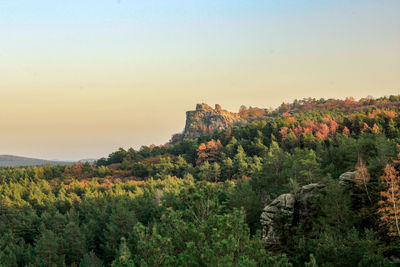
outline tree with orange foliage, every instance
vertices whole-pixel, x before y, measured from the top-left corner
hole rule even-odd
[[[357,104],[357,103],[353,97],[347,97],[344,102],[345,105],[348,106],[354,105]]]
[[[394,119],[396,117],[396,113],[394,111],[386,110],[384,112],[390,119]]]
[[[356,184],[360,189],[364,188],[366,192],[368,198],[371,204],[372,202],[372,201],[370,197],[368,189],[367,184],[370,180],[370,176],[367,170],[365,162],[363,161],[361,157],[358,158],[358,163],[356,169],[356,174],[355,179],[354,179]]]
[[[369,128],[369,126],[366,122],[365,124],[364,122],[363,127],[361,131],[362,132],[364,132],[368,130]]]
[[[381,217],[382,224],[387,226],[389,230],[389,235],[396,236],[400,237],[399,217],[400,215],[400,178],[399,173],[391,164],[387,164],[384,170],[384,174],[381,178],[385,188],[385,191],[381,192],[381,196],[384,198],[379,203],[380,207],[378,211],[380,213]]]
[[[248,110],[246,106],[242,105],[239,110],[239,114],[241,118],[242,117],[243,118],[248,116]]]
[[[335,135],[336,131],[339,127],[339,125],[335,120],[331,120],[329,123],[329,127],[332,138]]]
[[[288,132],[288,128],[286,127],[282,127],[281,131],[280,129],[280,134],[282,138],[282,140],[285,140],[287,136]]]
[[[229,129],[227,130],[226,130],[225,134],[225,138],[228,139],[232,138],[231,137],[232,131],[233,130]]]
[[[205,162],[208,156],[207,153],[207,148],[206,144],[202,143],[201,143],[197,150],[197,159],[196,163],[197,165],[201,165],[204,161]]]
[[[207,161],[211,163],[218,161],[221,149],[222,149],[222,145],[219,139],[216,141],[212,139],[211,141],[207,142],[207,144],[202,143],[198,148],[197,151],[197,155],[198,157],[196,163],[199,166],[203,164],[203,163]]]
[[[328,138],[329,134],[330,131],[328,126],[325,124],[322,123],[318,125],[318,131],[316,133],[316,137],[319,139],[324,140]]]
[[[349,135],[350,133],[350,129],[349,131],[348,127],[344,126],[343,131],[343,135]]]
[[[375,123],[373,126],[373,132],[377,134],[379,134],[380,130],[379,126]]]

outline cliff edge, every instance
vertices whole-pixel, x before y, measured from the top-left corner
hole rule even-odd
[[[189,111],[186,112],[186,122],[185,127],[183,133],[177,134],[174,135],[169,143],[175,143],[180,141],[184,139],[193,139],[197,138],[203,134],[211,133],[217,130],[226,129],[231,128],[235,123],[245,122],[245,120],[241,118],[240,114],[227,111],[222,109],[220,105],[216,104],[214,108],[206,104],[202,103],[203,104],[197,104],[195,110]]]

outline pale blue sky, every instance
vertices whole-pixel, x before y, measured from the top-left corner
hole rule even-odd
[[[311,96],[317,98],[379,96],[399,93],[400,73],[400,1],[302,1],[298,0],[244,1],[188,1],[144,0],[140,1],[68,0],[0,0],[0,105],[2,109],[0,116],[0,154],[14,154],[47,158],[74,159],[103,156],[121,146],[125,147],[165,143],[170,135],[183,129],[185,111],[193,108],[197,102],[217,103],[230,110],[236,111],[241,104],[263,107],[278,106],[281,102]]]

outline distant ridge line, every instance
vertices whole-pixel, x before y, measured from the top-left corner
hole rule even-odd
[[[73,163],[72,161],[64,161],[48,160],[29,157],[10,155],[0,155],[0,167],[24,167],[35,166],[56,165],[69,165]]]

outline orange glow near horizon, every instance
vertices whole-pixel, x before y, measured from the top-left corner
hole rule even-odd
[[[369,1],[322,3],[315,1],[300,8],[295,2],[253,5],[249,3],[222,1],[214,4],[210,1],[179,3],[173,0],[168,7],[157,1],[153,5],[126,1],[96,4],[91,0],[84,4],[77,1],[57,5],[49,1],[38,1],[37,6],[27,1],[5,1],[0,4],[0,104],[0,153],[51,159],[73,160],[105,156],[119,147],[138,147],[142,145],[166,143],[173,133],[180,132],[184,126],[186,110],[194,109],[196,103],[221,104],[222,108],[237,112],[241,105],[264,107],[275,107],[282,103],[306,97],[327,98],[363,97],[370,95],[377,97],[400,93],[400,31],[399,2],[384,0],[386,4]]]

